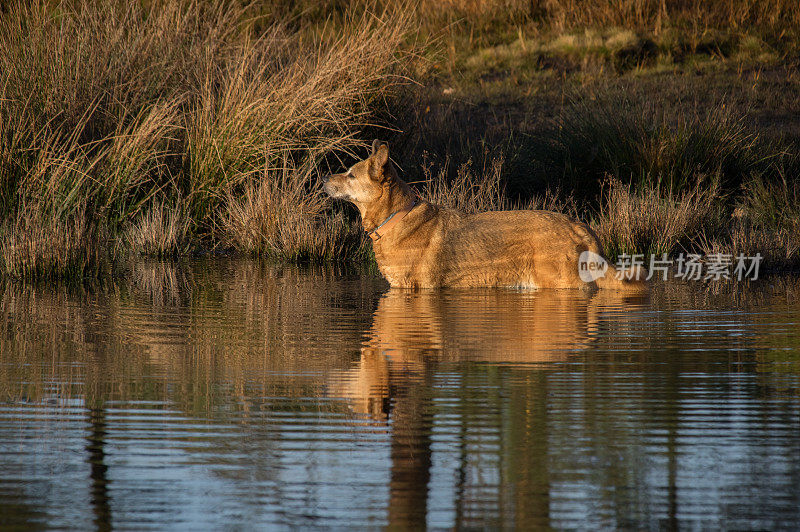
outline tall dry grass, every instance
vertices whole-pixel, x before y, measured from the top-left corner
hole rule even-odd
[[[605,185],[597,218],[592,225],[602,242],[607,256],[613,259],[623,253],[631,254],[642,253],[648,256],[666,254],[671,256],[677,252],[691,249],[693,242],[707,231],[717,228],[723,215],[718,186],[699,183],[688,190],[675,191],[669,184],[658,181],[637,186],[623,183],[616,179],[609,179]]]
[[[257,193],[261,208],[278,208],[259,219],[281,218],[281,238],[271,236],[272,228],[248,219],[250,230],[266,232],[260,241],[278,254],[332,256],[338,244],[305,238],[307,233],[329,233],[331,223],[303,206],[306,193],[318,198],[308,169],[316,169],[331,154],[346,154],[361,144],[355,134],[370,122],[373,111],[402,79],[400,44],[410,28],[406,13],[371,9],[343,13],[334,31],[311,33],[297,30],[281,20],[237,5],[171,0],[149,4],[77,0],[59,3],[17,1],[3,7],[0,29],[0,222],[14,228],[15,250],[5,253],[4,273],[18,276],[34,267],[35,257],[23,260],[19,250],[25,248],[27,256],[39,249],[40,231],[18,221],[32,215],[37,227],[64,228],[74,223],[112,239],[99,247],[162,254],[185,249],[188,239],[209,248],[228,243],[249,248],[240,237],[241,224],[229,224],[237,205]],[[69,255],[76,240],[53,239],[48,253]],[[282,177],[269,169],[283,165],[304,174],[299,177]],[[302,228],[292,234],[287,214],[303,217]],[[288,209],[288,198],[300,203]]]
[[[516,25],[534,22],[559,30],[586,27],[618,26],[639,29],[659,30],[672,25],[692,26],[702,29],[717,27],[728,27],[741,29],[755,26],[778,31],[796,29],[800,23],[800,13],[795,2],[788,0],[602,0],[588,2],[581,0],[421,0],[418,8],[425,16],[438,22],[443,20],[460,21],[478,29],[509,24]]]
[[[246,184],[242,193],[238,195],[228,195],[225,204],[225,211],[221,219],[222,231],[231,247],[248,254],[273,256],[283,259],[310,261],[331,260],[359,257],[365,253],[366,238],[358,222],[350,219],[340,210],[332,210],[329,200],[317,184],[319,172],[316,166],[307,161],[304,166],[295,166],[287,157],[279,168],[265,168],[260,178]]]
[[[724,105],[711,107],[698,116],[670,115],[663,109],[600,95],[594,100],[587,98],[577,99],[568,105],[545,133],[541,134],[533,150],[535,160],[547,170],[558,174],[567,186],[584,192],[589,198],[599,191],[598,187],[609,173],[624,182],[641,182],[652,185],[654,175],[672,191],[691,190],[700,180],[709,185],[716,182],[721,189],[731,190],[741,186],[751,175],[758,174],[774,179],[787,169],[800,168],[800,158],[787,144],[772,140],[767,141],[748,125],[746,116],[735,114]]]

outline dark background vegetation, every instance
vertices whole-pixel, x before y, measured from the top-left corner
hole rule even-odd
[[[351,208],[330,203],[318,190],[317,175],[363,157],[373,136],[386,139],[404,177],[432,200],[467,210],[517,207],[559,209],[592,224],[612,257],[621,252],[763,254],[767,267],[788,269],[800,261],[800,186],[798,182],[800,12],[792,2],[777,0],[690,1],[644,0],[557,1],[486,0],[296,1],[193,3],[176,0],[134,3],[73,1],[3,3],[0,19],[0,210],[3,274],[20,279],[97,276],[114,259],[132,254],[167,255],[232,251],[301,261],[369,259],[370,253]]]

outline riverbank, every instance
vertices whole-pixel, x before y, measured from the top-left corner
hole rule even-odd
[[[405,178],[431,199],[470,211],[519,206],[563,210],[593,225],[612,258],[621,253],[762,254],[766,268],[785,269],[800,265],[800,115],[797,13],[777,0],[706,2],[692,10],[645,2],[637,13],[610,5],[579,11],[568,3],[504,2],[393,3],[381,9],[366,1],[342,10],[337,3],[271,3],[267,8],[218,7],[172,0],[143,7],[77,2],[32,6],[22,2],[3,7],[0,34],[0,198],[1,274],[18,279],[74,279],[103,276],[115,261],[133,255],[171,257],[189,254],[236,253],[293,261],[370,261],[371,251],[352,208],[330,202],[318,188],[317,175],[350,164],[373,137],[388,139]]]

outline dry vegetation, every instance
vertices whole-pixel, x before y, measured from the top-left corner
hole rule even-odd
[[[5,7],[0,23],[0,213],[4,272],[19,277],[77,276],[97,269],[98,249],[164,255],[228,245],[244,251],[266,252],[289,257],[333,257],[352,246],[347,221],[330,222],[325,215],[330,208],[314,191],[318,166],[330,153],[346,154],[361,144],[354,133],[368,121],[373,100],[388,96],[401,75],[399,46],[409,27],[404,13],[349,13],[340,21],[335,36],[327,38],[293,30],[285,23],[245,8],[178,1],[154,2],[150,8],[124,2],[98,3],[78,0],[59,4],[18,2]]]
[[[372,136],[388,138],[407,178],[429,199],[469,211],[516,207],[561,209],[594,225],[610,252],[760,251],[778,268],[800,262],[799,198],[800,78],[797,73],[800,14],[794,3],[782,0],[577,2],[564,0],[395,0],[380,4],[367,0],[276,0],[255,6],[174,0],[137,4],[81,0],[25,2],[19,0],[0,6],[0,238],[2,273],[19,278],[80,278],[99,274],[112,259],[133,253],[164,256],[224,250],[301,261],[369,258],[369,249],[351,209],[330,203],[318,190],[317,174],[349,163]]]

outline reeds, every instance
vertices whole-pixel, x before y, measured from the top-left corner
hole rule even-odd
[[[141,215],[126,227],[122,234],[120,241],[123,249],[133,250],[137,253],[153,257],[176,257],[191,250],[191,244],[189,239],[191,228],[191,222],[184,210],[184,203],[179,198],[175,205],[170,206],[162,202],[154,201],[150,207],[143,211]]]
[[[230,223],[242,202],[277,211],[258,215],[279,220],[284,229],[297,219],[305,229],[293,234],[265,227],[259,250],[282,255],[333,257],[339,253],[342,239],[330,236],[332,222],[324,219],[311,174],[328,155],[349,153],[360,144],[355,133],[369,122],[371,113],[401,80],[399,45],[410,27],[407,14],[372,10],[345,12],[334,31],[304,32],[289,28],[285,22],[233,4],[171,1],[148,4],[78,0],[67,2],[13,2],[3,8],[0,25],[0,220],[15,244],[4,242],[3,272],[22,278],[39,272],[37,253],[70,255],[86,233],[110,239],[97,244],[99,249],[130,250],[151,255],[174,254],[186,249],[190,239],[207,247],[242,244],[241,223]],[[278,175],[270,169],[281,166],[302,173],[298,176]],[[306,194],[315,197],[313,213],[304,207]],[[46,245],[47,234],[54,234],[52,246]],[[70,275],[88,268],[69,268]],[[243,222],[255,231],[256,221]]]
[[[607,181],[602,196],[598,216],[593,225],[596,232],[603,243],[606,255],[613,259],[623,253],[631,254],[640,253],[646,256],[667,254],[671,256],[680,251],[691,249],[694,242],[707,231],[714,231],[719,227],[722,214],[722,207],[717,186],[700,183],[688,190],[676,191],[669,185],[657,180],[636,186],[624,183],[612,178]]]
[[[446,159],[443,165],[435,172],[430,162],[423,167],[424,180],[420,184],[422,197],[429,202],[470,214],[489,211],[497,211],[518,209],[545,210],[564,213],[577,218],[579,213],[574,198],[571,194],[564,196],[559,190],[548,189],[523,200],[513,200],[506,192],[503,174],[504,160],[500,158],[493,158],[481,169],[476,169],[471,161],[461,164],[453,176],[449,171],[450,160]]]
[[[149,3],[15,0],[0,7],[0,273],[20,278],[82,277],[100,272],[106,259],[131,253],[169,257],[192,251],[225,250],[304,261],[351,259],[369,257],[369,249],[352,211],[330,203],[318,189],[317,175],[357,153],[364,129],[381,123],[419,140],[414,149],[438,149],[419,118],[428,112],[423,91],[392,99],[408,72],[423,72],[438,60],[427,81],[437,83],[437,72],[458,66],[440,54],[442,43],[468,58],[483,46],[509,46],[506,33],[519,31],[518,48],[526,49],[525,27],[543,44],[547,33],[564,33],[546,45],[567,47],[586,28],[612,27],[596,54],[659,32],[666,47],[677,27],[681,50],[715,46],[732,35],[756,29],[772,49],[788,50],[797,40],[798,10],[783,0],[593,2],[497,0],[391,1],[382,9],[374,1],[273,2],[263,6],[172,0]],[[673,252],[684,247],[754,249],[751,227],[774,237],[769,245],[788,264],[797,258],[797,152],[790,142],[767,141],[750,127],[745,116],[717,106],[695,116],[666,114],[663,104],[645,107],[602,96],[594,101],[579,97],[565,104],[551,128],[533,134],[484,136],[488,127],[467,114],[442,118],[447,144],[437,155],[441,168],[419,165],[405,148],[407,178],[422,177],[421,194],[437,203],[470,212],[521,207],[599,213],[596,222],[611,254],[628,250]],[[385,111],[410,100],[416,104],[403,123]],[[418,60],[421,36],[436,35],[422,62]],[[482,149],[484,165],[454,165]],[[506,195],[507,167],[512,163],[521,181],[508,182],[513,198]],[[586,31],[581,46],[594,50],[597,32]],[[615,180],[601,197],[601,185],[610,174]],[[715,28],[724,28],[723,40],[715,39]],[[565,190],[568,200],[549,190]]]
[[[506,195],[502,175],[503,159],[493,159],[485,169],[475,172],[471,160],[459,166],[455,176],[449,178],[449,158],[435,173],[429,164],[424,168],[423,196],[428,202],[469,213],[498,210],[506,210],[514,207]]]
[[[546,168],[559,173],[566,185],[592,195],[608,174],[624,182],[641,182],[652,185],[655,178],[674,192],[692,189],[701,181],[707,186],[713,183],[725,190],[735,189],[743,184],[749,176],[757,173],[769,178],[777,177],[784,167],[798,164],[797,155],[791,153],[788,146],[763,139],[746,125],[746,117],[732,113],[724,105],[711,107],[700,116],[668,115],[665,110],[652,106],[630,103],[624,99],[601,96],[595,101],[585,98],[577,100],[567,106],[548,131],[540,137],[535,158]]]
[[[636,185],[624,184],[614,178],[607,181],[597,217],[591,222],[603,244],[606,254],[613,259],[624,253],[675,257],[679,253],[743,255],[750,258],[760,254],[766,270],[782,270],[796,268],[800,263],[800,185],[784,180],[771,184],[756,176],[739,193],[730,197],[723,197],[716,186],[699,183],[689,189],[677,192],[657,181]]]
[[[800,161],[795,145],[779,140],[766,140],[748,127],[744,116],[734,114],[724,106],[709,108],[700,116],[670,116],[646,106],[634,106],[625,101],[599,98],[596,102],[581,101],[568,107],[555,124],[541,146],[539,161],[553,172],[560,171],[564,182],[578,193],[585,206],[597,205],[598,215],[592,222],[611,258],[623,253],[662,254],[674,255],[679,252],[744,254],[751,257],[760,252],[769,267],[778,269],[795,266],[800,262],[800,237],[797,228],[798,172]]]
[[[318,185],[319,170],[307,160],[304,166],[294,166],[287,156],[278,168],[265,168],[259,178],[246,184],[242,193],[238,195],[229,194],[225,202],[225,212],[221,220],[223,234],[227,235],[227,243],[238,251],[253,255],[266,255],[290,260],[319,261],[356,258],[366,253],[364,233],[356,221],[348,219],[341,210],[333,210],[329,201]]]
[[[753,176],[744,186],[742,194],[733,212],[731,220],[724,229],[716,234],[705,235],[699,240],[705,253],[716,253],[723,252],[748,256],[762,255],[766,265],[775,269],[796,268],[800,262],[800,183],[797,178],[789,179],[784,173],[776,179],[768,179],[760,175]]]
[[[67,279],[72,280],[95,276],[101,269],[107,255],[99,243],[104,235],[98,226],[90,224],[83,208],[56,222],[54,218],[42,215],[36,209],[26,211],[20,211],[12,219],[6,219],[0,227],[0,251],[3,273],[18,279],[30,281]]]

